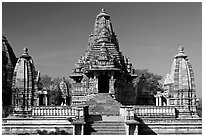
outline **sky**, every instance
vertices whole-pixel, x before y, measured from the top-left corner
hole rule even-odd
[[[71,74],[76,62],[88,47],[88,38],[93,29],[96,15],[104,8],[111,17],[113,28],[119,41],[120,50],[125,56],[129,57],[135,69],[147,69],[151,72],[163,76],[161,83],[163,83],[166,74],[170,72],[174,57],[178,52],[178,47],[183,46],[186,54],[187,54],[193,68],[195,76],[195,82],[198,96],[201,97],[202,89],[202,2],[192,3],[179,2],[171,3],[167,2],[163,3],[156,2],[152,3],[146,2],[147,3],[136,2],[132,3],[120,2],[106,2],[102,3],[98,2],[93,3],[89,2],[85,3],[80,2],[76,3],[66,2],[34,3],[30,2],[26,3],[2,2],[2,32],[5,35],[14,51],[15,55],[18,57],[23,54],[23,49],[25,46],[29,49],[29,53],[33,58],[36,70],[40,71],[42,75],[46,74],[52,77],[67,77]]]

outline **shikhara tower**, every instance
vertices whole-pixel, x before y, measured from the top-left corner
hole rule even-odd
[[[96,16],[93,33],[89,36],[89,40],[88,47],[84,55],[80,57],[76,64],[72,75],[69,76],[77,83],[74,83],[73,98],[73,103],[81,103],[76,101],[81,97],[81,102],[85,102],[87,100],[87,96],[92,94],[103,93],[108,93],[114,97],[121,103],[126,102],[126,104],[135,104],[136,94],[133,86],[132,81],[136,76],[132,67],[132,65],[127,57],[123,56],[119,49],[119,45],[117,37],[114,32],[110,18],[110,14],[109,16],[104,9]]]
[[[195,82],[193,70],[188,58],[187,54],[184,53],[184,49],[181,45],[178,50],[178,54],[176,55],[175,55],[171,70],[171,74],[170,75],[168,74],[166,78],[164,83],[165,93],[164,93],[167,100],[167,105],[171,106],[175,106],[179,112],[179,116],[185,117],[194,116],[196,112],[196,107],[195,109],[196,101],[196,97]]]
[[[5,36],[3,34],[2,39],[2,94],[3,98],[2,99],[3,107],[6,106],[10,106],[11,104],[11,92],[12,82],[13,72],[17,59],[13,51],[13,50]]]
[[[12,105],[14,108],[14,114],[20,115],[29,114],[31,113],[32,107],[33,106],[35,105],[37,95],[36,97],[38,80],[39,79],[35,70],[34,64],[32,58],[28,53],[28,49],[26,48],[24,48],[24,52],[19,58],[17,62],[13,73],[12,90]]]

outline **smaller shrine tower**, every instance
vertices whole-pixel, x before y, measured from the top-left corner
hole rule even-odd
[[[37,81],[36,76],[37,76],[32,58],[28,53],[28,49],[26,48],[24,48],[24,52],[19,58],[16,64],[13,75],[12,88],[12,105],[14,110],[13,111],[15,115],[26,115],[31,113],[32,106],[33,106],[35,101],[36,101],[35,95],[37,92]]]
[[[192,117],[196,116],[196,106],[195,108],[196,102],[196,97],[195,82],[193,70],[191,65],[188,59],[188,56],[184,53],[184,49],[181,45],[178,50],[178,53],[179,54],[175,55],[171,70],[171,74],[170,75],[168,74],[166,78],[164,83],[164,87],[165,91],[164,90],[163,96],[166,100],[166,105],[169,106],[175,106],[178,111],[178,116],[181,117]]]

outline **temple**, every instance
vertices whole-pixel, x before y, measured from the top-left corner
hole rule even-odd
[[[103,8],[102,10],[96,17],[93,33],[89,37],[89,41],[87,51],[85,51],[85,54],[80,57],[75,66],[73,73],[70,77],[75,81],[74,86],[75,88],[73,92],[73,99],[73,103],[78,102],[74,99],[78,96],[83,99],[79,102],[83,102],[87,101],[87,96],[99,93],[107,93],[123,104],[135,104],[136,97],[136,93],[133,88],[135,88],[131,84],[132,80],[137,77],[134,73],[134,70],[131,63],[127,57],[123,56],[119,49],[119,45],[117,37],[114,32],[112,24],[110,18],[110,14],[109,16]],[[125,84],[125,88],[119,88],[121,83]]]
[[[197,101],[193,71],[183,47],[179,47],[179,52],[174,58],[173,64],[171,69],[171,73],[167,75],[163,86],[164,90],[158,91],[152,91],[146,87],[148,83],[144,74],[138,77],[129,58],[124,56],[119,49],[119,43],[111,22],[109,14],[104,9],[96,16],[93,33],[89,37],[88,47],[84,54],[78,59],[71,75],[69,76],[73,82],[71,82],[64,77],[54,87],[52,91],[43,86],[41,82],[40,72],[36,71],[32,57],[28,53],[28,49],[24,48],[24,52],[17,60],[5,37],[2,37],[3,55],[3,76],[5,85],[3,85],[3,98],[9,94],[11,103],[10,108],[9,115],[3,117],[2,122],[2,131],[3,135],[24,135],[28,134],[33,135],[158,135],[183,135],[192,134],[190,135],[202,134],[202,118],[197,115],[196,106]],[[53,97],[57,95],[61,96],[57,99]],[[3,106],[7,106],[6,105],[3,99]],[[140,82],[135,83],[135,79]]]
[[[179,112],[179,117],[192,117],[197,116],[196,113],[196,99],[195,82],[193,70],[188,58],[187,54],[184,53],[184,49],[181,45],[178,50],[178,54],[176,55],[175,55],[171,70],[171,73],[166,76],[164,83],[164,93],[158,93],[159,98],[162,98],[158,102],[158,104],[168,106],[175,106]]]
[[[24,114],[31,114],[31,111],[32,107],[36,101],[36,97],[35,95],[38,89],[37,88],[38,77],[36,73],[33,61],[31,57],[28,53],[28,49],[26,48],[24,48],[24,53],[19,58],[16,64],[13,75],[12,88],[12,106],[14,107],[13,110],[15,114],[23,115]]]

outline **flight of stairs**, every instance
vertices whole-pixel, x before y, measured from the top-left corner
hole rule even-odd
[[[89,117],[88,117],[86,122],[84,131],[85,135],[124,135],[126,134],[125,125],[123,117],[119,116],[120,114],[120,112],[119,112],[121,104],[113,98],[112,98],[110,94],[106,93],[99,93],[90,98],[86,103],[89,107]]]
[[[124,122],[120,121],[96,121],[94,122],[87,122],[85,126],[85,135],[125,135],[126,133],[125,129]]]
[[[86,102],[86,105],[90,106],[89,107],[89,114],[97,114],[113,116],[113,115],[115,116],[119,116],[119,111],[121,104],[119,102],[112,98],[110,94],[106,93],[98,93],[97,95],[92,98],[88,101]]]

